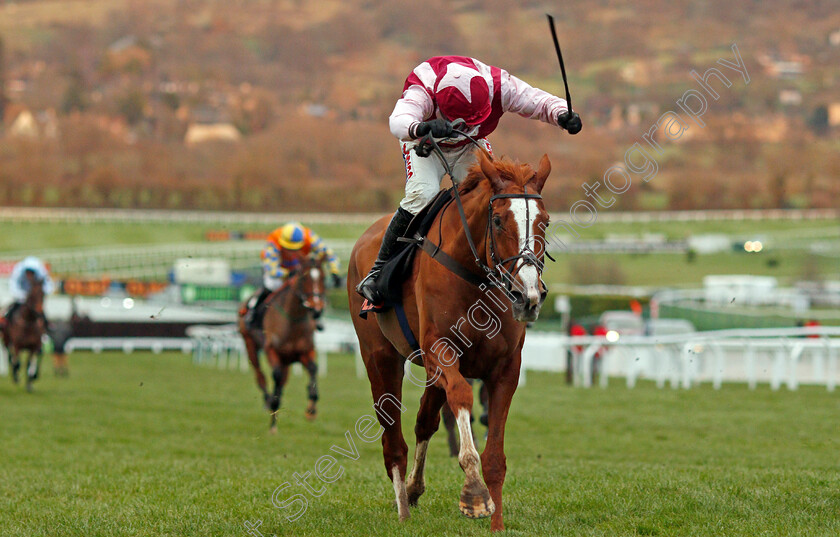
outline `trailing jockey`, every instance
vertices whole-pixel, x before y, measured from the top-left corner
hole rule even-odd
[[[338,259],[334,254],[312,230],[298,223],[288,223],[271,232],[261,255],[263,271],[263,285],[257,294],[248,301],[248,310],[244,319],[247,325],[253,329],[259,329],[262,323],[263,311],[262,304],[271,293],[281,287],[290,274],[294,273],[306,257],[325,255],[335,288],[341,286],[341,279]],[[322,329],[321,325],[317,324],[318,330]]]
[[[357,285],[356,290],[372,304],[381,304],[384,298],[377,281],[381,269],[397,251],[397,239],[402,236],[411,220],[439,191],[445,168],[437,158],[421,158],[413,151],[421,137],[430,134],[438,143],[453,173],[455,182],[461,182],[475,161],[472,144],[464,138],[453,134],[454,127],[477,139],[488,152],[493,153],[486,137],[495,130],[502,115],[507,111],[563,128],[571,134],[579,133],[583,125],[577,112],[569,112],[566,100],[531,86],[500,68],[487,65],[475,59],[461,56],[431,57],[415,68],[405,81],[402,97],[397,102],[389,120],[391,133],[400,140],[406,173],[405,196],[387,228],[376,260],[367,276]]]
[[[13,302],[4,315],[4,320],[6,325],[11,320],[13,315],[17,310],[25,301],[33,283],[38,282],[42,284],[44,294],[52,294],[55,289],[54,284],[44,263],[36,257],[30,256],[19,262],[14,266],[9,279],[9,286],[10,292]],[[45,329],[48,325],[46,317],[42,314]]]

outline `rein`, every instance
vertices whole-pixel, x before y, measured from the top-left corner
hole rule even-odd
[[[489,266],[481,259],[470,230],[458,187],[453,176],[452,171],[438,143],[430,133],[420,139],[415,150],[420,157],[428,156],[433,152],[438,156],[453,184],[453,194],[468,244],[476,265],[484,272],[483,276],[477,276],[457,263],[454,259],[441,250],[439,245],[425,245],[430,241],[424,240],[421,248],[434,258],[438,256],[442,257],[439,262],[452,272],[474,285],[498,286],[498,280],[503,281],[507,289],[511,290],[513,277],[526,265],[532,265],[541,271],[543,265],[527,247],[530,229],[526,229],[526,247],[516,255],[500,261],[497,251],[496,239],[492,224],[493,202],[498,199],[542,199],[541,194],[528,194],[526,185],[524,194],[496,194],[491,197],[488,204],[488,220],[485,235],[485,247],[489,235],[490,241],[489,253],[493,266]],[[478,141],[456,127],[453,132],[466,138],[479,149],[483,150]],[[512,272],[507,270],[505,264],[522,260],[522,264]],[[530,210],[526,200],[526,225],[530,220]]]

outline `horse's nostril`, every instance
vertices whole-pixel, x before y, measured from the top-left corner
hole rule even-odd
[[[512,301],[515,303],[521,303],[525,302],[525,298],[524,294],[519,291],[515,290],[511,290],[510,292]]]

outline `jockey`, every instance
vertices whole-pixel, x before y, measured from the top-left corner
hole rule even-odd
[[[256,313],[270,293],[280,288],[289,275],[295,271],[301,265],[301,260],[310,255],[318,256],[325,255],[335,288],[341,285],[338,260],[335,255],[311,229],[305,227],[298,223],[288,223],[271,232],[261,255],[263,270],[263,285],[258,294],[248,302],[248,311],[245,318],[245,323],[254,328],[259,326],[262,316]]]
[[[383,298],[376,281],[380,270],[395,252],[398,238],[404,233],[410,221],[440,190],[440,181],[447,172],[438,158],[421,158],[414,152],[418,139],[430,133],[440,145],[456,183],[465,178],[468,170],[475,161],[470,141],[453,133],[453,122],[460,119],[464,124],[456,127],[473,137],[492,155],[492,150],[486,137],[495,130],[502,115],[507,111],[563,128],[571,134],[580,132],[582,125],[579,114],[569,111],[565,100],[533,87],[502,69],[487,65],[475,59],[461,56],[432,57],[415,68],[405,81],[403,92],[389,119],[391,133],[400,140],[406,172],[405,196],[387,228],[376,261],[368,274],[355,289],[373,304],[380,304]]]
[[[54,284],[44,263],[36,257],[30,256],[14,265],[13,269],[9,278],[9,284],[10,294],[13,300],[12,304],[8,309],[4,317],[7,322],[17,310],[26,300],[28,294],[34,281],[41,281],[44,293],[49,294],[53,293],[55,289]],[[44,316],[45,327],[48,322]]]

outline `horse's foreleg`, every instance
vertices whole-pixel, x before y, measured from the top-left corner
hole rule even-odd
[[[274,381],[274,389],[272,394],[268,400],[269,411],[271,412],[270,429],[272,432],[276,432],[276,428],[277,414],[280,408],[282,392],[285,381],[286,372],[288,368],[283,366],[277,351],[269,346],[266,346],[265,350],[268,361],[272,369],[272,377]]]
[[[481,424],[487,427],[489,423],[489,394],[486,383],[482,381],[481,386],[479,392],[479,399],[481,403],[482,407],[482,413],[479,420]]]
[[[447,367],[442,378],[446,387],[447,401],[456,417],[460,438],[459,463],[465,474],[465,483],[460,496],[459,508],[464,515],[470,518],[481,518],[489,516],[494,512],[495,508],[487,487],[481,477],[481,465],[478,453],[476,449],[471,426],[473,395],[472,387],[455,367]]]
[[[499,531],[504,530],[502,500],[502,489],[506,472],[506,457],[504,453],[504,432],[509,409],[518,382],[520,363],[520,359],[517,355],[499,376],[486,383],[489,395],[489,424],[487,441],[482,456],[482,464],[485,480],[496,508],[491,519],[491,531]]]
[[[28,377],[32,380],[36,380],[39,376],[40,370],[40,366],[43,355],[42,349],[39,348],[38,350],[30,352],[28,364]]]
[[[33,391],[33,381],[38,378],[40,361],[42,355],[40,350],[29,350],[27,358],[27,366],[26,371],[27,375],[26,384],[26,388],[29,393]]]
[[[414,464],[407,480],[407,493],[409,505],[416,506],[419,498],[425,492],[425,476],[424,472],[427,448],[430,439],[440,426],[441,408],[444,404],[446,399],[446,391],[434,386],[428,386],[422,396],[415,426],[416,442]]]
[[[455,432],[456,428],[456,418],[451,408],[446,404],[442,406],[441,415],[447,434],[447,440],[449,447],[451,457],[457,457],[459,453],[459,443],[458,438]]]
[[[318,366],[315,360],[315,352],[313,349],[309,354],[307,359],[302,362],[309,375],[310,379],[307,388],[309,401],[305,415],[307,419],[314,420],[317,415],[317,406],[316,406],[319,396],[317,381]]]
[[[8,357],[10,368],[12,372],[12,379],[15,384],[19,384],[19,374],[20,366],[19,351],[13,347],[8,349]]]

